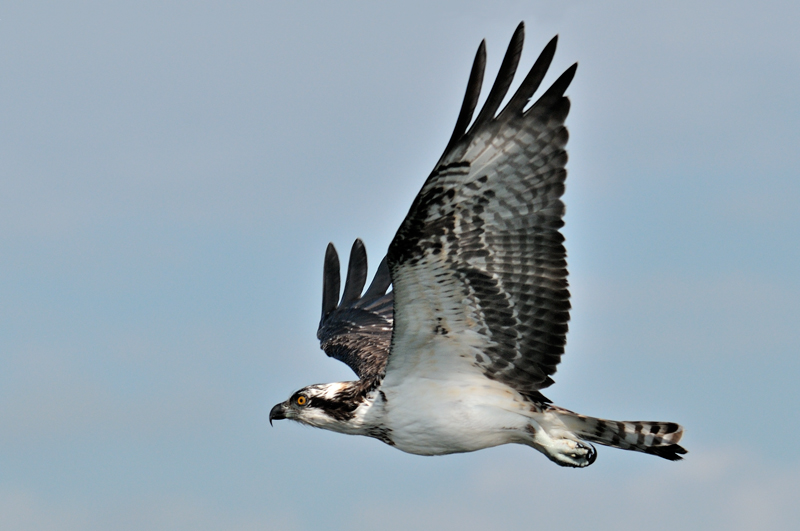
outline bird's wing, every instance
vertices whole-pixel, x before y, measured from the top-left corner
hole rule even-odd
[[[426,370],[418,352],[436,352],[429,356],[465,359],[470,368],[528,395],[541,397],[537,391],[554,383],[551,378],[564,351],[570,309],[564,240],[560,230],[565,208],[560,198],[564,192],[567,133],[564,123],[570,102],[563,94],[573,78],[577,63],[566,70],[530,108],[524,109],[543,78],[555,52],[556,38],[550,41],[504,109],[496,114],[513,79],[522,48],[524,28],[521,23],[514,35],[487,100],[471,127],[467,130],[478,100],[485,64],[485,42],[478,48],[458,122],[445,151],[414,201],[389,248],[388,257],[395,299],[395,327],[386,376]]]
[[[388,355],[393,321],[393,292],[387,292],[391,282],[386,259],[382,261],[370,286],[362,297],[362,293],[367,277],[367,256],[363,242],[358,238],[352,246],[344,291],[340,301],[340,266],[337,252],[331,243],[327,247],[324,265],[322,313],[317,335],[326,354],[345,363],[362,379],[370,379],[383,373]]]

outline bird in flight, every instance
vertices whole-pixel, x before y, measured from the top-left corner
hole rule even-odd
[[[529,102],[545,76],[555,52],[557,37],[549,42],[504,108],[498,112],[514,77],[523,47],[524,26],[521,22],[514,33],[496,79],[478,116],[472,121],[481,88],[486,60],[485,41],[478,48],[454,131],[442,155],[411,206],[366,292],[367,258],[363,242],[356,240],[351,250],[344,289],[340,299],[340,266],[336,249],[329,243],[324,260],[322,315],[317,335],[326,354],[345,363],[357,374],[359,380],[306,386],[272,408],[268,420],[288,419],[341,433],[374,437],[405,452],[426,456],[474,451],[508,443],[525,444],[540,451],[558,465],[581,468],[593,464],[597,452],[591,443],[652,454],[670,460],[680,460],[687,451],[679,444],[684,428],[672,422],[610,421],[578,414],[553,404],[540,392],[554,383],[552,377],[564,351],[570,309],[563,227],[567,130],[564,124],[571,104],[564,94],[578,67],[574,63],[529,107]]]

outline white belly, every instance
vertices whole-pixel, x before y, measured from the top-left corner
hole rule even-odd
[[[388,374],[380,388],[387,400],[381,411],[381,424],[391,430],[390,437],[397,448],[409,453],[425,455],[436,455],[472,451],[508,443],[523,442],[525,428],[530,421],[530,407],[518,393],[504,384],[488,379],[464,359],[454,365],[451,357],[446,367],[438,366],[435,361],[443,359],[432,356],[426,359],[423,353],[421,364],[427,367],[417,367],[413,374],[397,375]]]

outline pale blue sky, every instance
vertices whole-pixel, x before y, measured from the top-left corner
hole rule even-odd
[[[358,530],[534,528],[635,529],[795,529],[798,524],[800,328],[800,98],[800,6],[795,2],[522,2],[259,2],[8,2],[0,11],[0,528],[19,530]],[[677,463],[601,447],[597,463],[584,470],[560,469],[529,447],[508,446],[465,455],[429,458],[406,455],[381,443],[267,420],[269,408],[303,385],[353,378],[346,366],[325,357],[316,343],[324,246],[332,240],[345,256],[355,237],[364,238],[374,268],[452,131],[476,47],[486,37],[491,81],[518,21],[526,21],[525,71],[551,36],[561,35],[548,83],[575,60],[580,63],[571,96],[566,230],[574,308],[567,351],[548,396],[564,407],[606,418],[668,420],[686,425],[687,460]]]

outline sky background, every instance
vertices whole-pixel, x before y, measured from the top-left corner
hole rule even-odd
[[[800,518],[800,416],[800,208],[800,3],[788,1],[630,2],[548,1],[300,2],[139,2],[6,2],[0,8],[0,526],[12,530],[397,530],[570,529],[796,529]],[[269,408],[307,384],[353,379],[346,366],[323,356],[316,341],[324,248],[332,240],[345,259],[354,237],[366,241],[373,272],[410,204],[446,144],[457,115],[476,48],[486,37],[490,83],[518,21],[526,21],[525,72],[552,35],[560,34],[559,48],[545,84],[579,60],[571,97],[566,229],[573,311],[566,355],[547,395],[561,406],[604,418],[678,421],[686,427],[687,460],[677,463],[603,447],[588,470],[561,469],[531,448],[510,445],[469,454],[430,458],[406,455],[377,441],[268,421]]]

